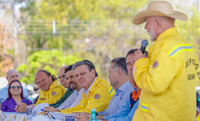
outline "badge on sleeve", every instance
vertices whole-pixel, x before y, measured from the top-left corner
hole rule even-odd
[[[53,97],[56,93],[54,90],[52,93],[52,95]]]
[[[100,94],[96,93],[94,96],[95,99],[100,99]]]
[[[156,60],[153,64],[153,68],[156,68],[158,66],[158,62]]]

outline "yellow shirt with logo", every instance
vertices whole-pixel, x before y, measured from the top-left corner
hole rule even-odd
[[[141,88],[141,92],[139,104],[138,108],[135,113],[132,121],[195,121],[196,107],[196,93],[195,89],[196,85],[196,80],[199,62],[196,53],[190,44],[180,36],[176,28],[172,27],[173,28],[168,29],[159,35],[156,41],[153,46],[149,49],[149,58],[142,58],[136,61],[134,65],[134,70],[133,75],[137,85]]]
[[[37,101],[36,105],[42,103],[46,103],[50,104],[55,103],[59,100],[60,100],[61,97],[64,96],[65,92],[66,92],[66,88],[65,88],[62,86],[60,84],[58,80],[56,80],[50,85],[50,89],[46,91],[40,90],[39,95],[38,101]]]
[[[61,110],[62,113],[67,113],[69,114],[73,112],[85,112],[90,113],[92,108],[95,108],[97,112],[102,111],[104,111],[107,107],[111,99],[115,93],[114,89],[107,81],[100,79],[100,77],[99,75],[93,84],[91,88],[88,92],[88,99],[87,97],[83,90],[83,93],[82,98],[80,102],[77,106],[66,109]]]

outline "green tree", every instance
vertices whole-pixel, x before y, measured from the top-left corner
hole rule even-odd
[[[66,55],[62,53],[63,52],[56,50],[52,50],[48,51],[42,50],[44,51],[37,51],[33,53],[29,56],[28,57],[28,61],[26,64],[22,64],[19,66],[18,66],[17,70],[19,73],[24,75],[20,81],[22,81],[28,84],[33,83],[35,79],[35,74],[38,70],[43,69],[48,71],[52,73],[50,74],[56,75],[56,78],[59,70],[62,66],[67,65],[73,64],[78,61],[82,59],[78,57],[77,58],[76,54],[70,54]]]

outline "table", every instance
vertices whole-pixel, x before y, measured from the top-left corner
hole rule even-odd
[[[16,116],[16,117],[20,115],[26,116],[26,117],[28,121],[32,121],[32,117],[34,116],[30,115],[25,114],[27,113],[22,113],[10,112],[4,112],[4,113],[7,117],[11,114],[15,114]],[[1,116],[5,119],[4,115]],[[13,119],[12,121],[14,121]]]
[[[9,112],[4,112],[4,113],[7,117],[11,114],[15,114],[17,118],[20,114],[21,115],[26,116],[27,120],[28,121],[32,121],[32,120],[34,116],[30,115],[25,114],[27,113],[23,113]],[[66,120],[62,120],[50,119],[49,117],[49,121],[64,121]],[[1,116],[5,119],[4,115]],[[11,121],[16,121],[14,119]],[[37,121],[39,121],[38,119]]]

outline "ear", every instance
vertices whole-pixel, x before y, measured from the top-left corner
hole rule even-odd
[[[91,71],[92,76],[96,77],[95,76],[95,70],[93,68]]]
[[[162,26],[161,20],[157,18],[156,20],[155,18],[155,25],[156,29],[160,29]]]
[[[121,76],[123,72],[122,71],[121,69],[118,69],[117,72],[116,72],[118,76]]]
[[[162,24],[160,19],[156,18],[153,26],[154,26],[154,30],[155,34],[157,34],[161,31],[162,27]]]
[[[52,76],[49,76],[49,79],[52,80]]]

